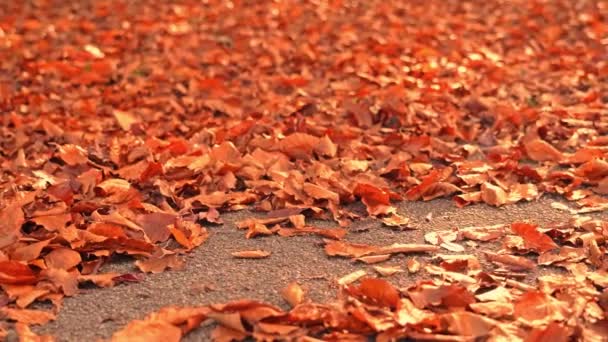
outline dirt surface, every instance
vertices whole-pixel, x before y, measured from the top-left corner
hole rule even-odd
[[[224,215],[225,225],[208,227],[212,234],[208,242],[191,253],[183,270],[166,272],[149,276],[142,282],[105,289],[83,290],[83,294],[67,299],[55,322],[38,329],[40,333],[50,333],[62,341],[87,341],[110,337],[112,333],[133,319],[139,319],[162,307],[172,305],[193,305],[223,302],[246,298],[264,301],[288,308],[279,292],[290,282],[296,280],[310,291],[309,298],[315,301],[325,302],[335,297],[336,291],[335,279],[354,271],[364,269],[371,275],[375,273],[371,265],[326,256],[320,243],[322,238],[308,236],[287,238],[274,236],[246,240],[243,236],[245,231],[236,229],[235,222],[255,214],[244,211]],[[498,208],[480,205],[459,209],[449,200],[436,200],[428,202],[404,202],[399,205],[399,211],[409,216],[414,223],[415,230],[395,231],[371,220],[357,222],[350,227],[351,233],[345,237],[347,241],[382,245],[396,242],[407,243],[423,243],[425,232],[459,227],[508,223],[525,220],[540,224],[562,222],[571,218],[570,214],[550,207],[555,198],[543,197],[540,201]],[[257,260],[234,259],[229,252],[246,249],[263,249],[273,252],[269,258]],[[399,273],[389,278],[395,284],[405,288],[424,275],[423,271],[416,274]],[[422,255],[408,256],[398,255],[380,265],[403,265],[413,256],[425,263],[430,262],[430,257]],[[210,329],[205,326],[186,336],[185,341],[197,341],[208,337]],[[535,272],[531,272],[526,281],[534,283],[539,274],[559,272],[557,268],[541,267]],[[466,253],[474,254],[483,260],[480,250],[496,248],[490,245],[480,245],[480,248],[467,248]],[[127,261],[110,266],[122,271],[129,270],[132,264]],[[456,254],[443,249],[441,253]],[[595,214],[606,219],[607,214]],[[433,218],[427,220],[429,213]]]

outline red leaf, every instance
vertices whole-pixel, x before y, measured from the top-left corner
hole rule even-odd
[[[384,206],[390,205],[390,194],[387,192],[372,185],[367,184],[363,183],[358,183],[354,189],[353,192],[354,195],[360,197],[362,201],[366,206],[370,215],[378,212],[379,207]]]
[[[349,290],[354,294],[362,296],[377,305],[394,308],[396,307],[400,299],[399,291],[392,285],[385,280],[374,278],[364,278],[358,287],[350,287]]]
[[[0,284],[32,284],[36,282],[37,278],[33,271],[27,266],[19,262],[15,261],[0,261]]]
[[[549,236],[538,231],[534,225],[525,223],[513,223],[511,227],[513,231],[524,239],[524,245],[528,248],[532,249],[538,252],[545,252],[554,249],[558,247],[556,244]]]
[[[563,154],[558,150],[554,147],[545,141],[538,138],[524,143],[525,150],[530,159],[537,161],[551,161],[558,162],[563,159]]]
[[[140,282],[144,280],[145,276],[143,273],[127,273],[112,278],[112,282],[113,281],[117,283],[128,282]]]

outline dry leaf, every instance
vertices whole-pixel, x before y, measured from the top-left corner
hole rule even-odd
[[[29,325],[39,325],[44,324],[55,319],[55,315],[50,312],[40,310],[24,309],[16,309],[5,307],[1,307],[0,312],[3,316],[10,320]]]
[[[357,281],[358,280],[363,277],[367,274],[365,270],[358,270],[344,276],[339,279],[338,279],[337,283],[340,285],[347,285]]]
[[[299,284],[295,282],[291,282],[281,293],[283,298],[293,307],[294,307],[300,304],[304,301],[305,294],[303,289]]]
[[[120,128],[121,128],[125,131],[126,131],[130,130],[131,126],[134,124],[138,123],[139,121],[134,115],[128,112],[119,110],[115,110],[114,109],[113,114]]]
[[[269,257],[271,253],[272,252],[260,250],[249,250],[247,251],[240,251],[231,253],[231,255],[237,258],[238,258],[259,259]]]
[[[397,273],[403,272],[403,270],[398,266],[373,266],[374,270],[380,274],[382,276],[388,277]]]

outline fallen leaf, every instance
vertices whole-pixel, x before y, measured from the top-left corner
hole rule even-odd
[[[161,257],[157,257],[153,256],[148,258],[144,260],[137,260],[135,264],[142,272],[149,273],[160,273],[169,268],[175,270],[180,269],[184,267],[184,260],[179,256],[175,254],[169,254]]]
[[[531,291],[524,294],[515,302],[514,313],[515,317],[533,326],[536,326],[553,321],[562,321],[568,318],[571,313],[569,306],[565,303],[552,298],[546,294],[538,291]]]
[[[397,273],[403,272],[403,270],[398,266],[373,266],[374,270],[382,276],[388,277]]]
[[[507,203],[507,193],[501,188],[495,185],[486,182],[481,185],[481,199],[486,203],[493,206],[499,206],[503,205]]]
[[[375,304],[382,306],[391,307],[395,308],[399,302],[400,296],[399,291],[386,281],[381,279],[373,278],[363,278],[358,287],[351,286],[347,289],[352,293],[361,296],[366,300],[370,300]]]
[[[68,248],[56,248],[43,257],[47,267],[50,268],[67,270],[71,269],[76,266],[82,261],[80,253]]]
[[[0,261],[0,284],[32,284],[37,281],[37,277],[31,268],[17,261]]]
[[[120,128],[121,128],[125,131],[126,131],[130,130],[131,126],[134,124],[138,123],[139,121],[134,115],[128,112],[119,110],[115,110],[114,109],[113,114]]]
[[[385,261],[389,259],[390,259],[391,255],[389,254],[382,254],[380,255],[374,255],[364,256],[356,258],[356,260],[361,261],[367,264],[373,264]]]
[[[485,252],[486,257],[491,261],[499,263],[508,266],[517,270],[528,270],[536,268],[536,264],[530,260],[523,257],[516,256],[512,255],[502,254],[498,254],[490,252]]]
[[[269,257],[271,253],[272,252],[260,250],[248,250],[246,251],[240,251],[231,253],[231,255],[237,258],[238,258],[259,259]]]
[[[33,332],[29,327],[29,326],[23,323],[15,323],[15,329],[19,337],[19,342],[51,342],[55,341],[55,338],[49,335],[38,335]]]
[[[293,307],[294,307],[300,304],[304,301],[305,293],[301,286],[296,282],[291,282],[281,293],[283,298]]]
[[[344,276],[337,280],[338,285],[347,285],[355,282],[366,275],[367,274],[365,270],[358,270]]]
[[[558,247],[552,239],[548,236],[538,231],[536,226],[530,224],[524,223],[513,223],[510,228],[517,234],[523,238],[525,247],[529,248],[542,253],[554,249]]]
[[[416,258],[412,258],[407,261],[407,268],[409,273],[413,274],[418,272],[421,268],[421,264]]]
[[[529,158],[535,161],[543,162],[544,161],[550,161],[557,162],[561,161],[564,157],[562,153],[554,147],[545,141],[537,138],[530,141],[524,143],[525,150]]]
[[[450,332],[460,336],[464,336],[474,338],[480,338],[489,335],[491,330],[500,323],[489,318],[476,314],[468,312],[455,312],[441,315],[441,319],[447,326]]]
[[[16,309],[5,307],[0,307],[0,313],[5,317],[10,320],[29,325],[40,325],[45,324],[50,321],[55,320],[55,315],[52,313],[47,311],[27,309]]]

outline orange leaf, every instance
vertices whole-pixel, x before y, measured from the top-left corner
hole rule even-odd
[[[66,248],[59,248],[52,251],[44,257],[44,259],[48,268],[54,268],[59,269],[68,270],[74,267],[80,263],[82,259],[79,253],[70,249]]]
[[[530,159],[541,162],[544,161],[549,161],[558,162],[563,159],[563,154],[558,150],[550,144],[543,140],[537,138],[530,141],[524,143],[524,147],[526,152]]]
[[[517,234],[522,237],[524,241],[524,245],[528,248],[533,249],[538,252],[545,252],[554,249],[558,247],[557,245],[549,236],[538,231],[535,225],[524,223],[513,223],[510,228]]]
[[[33,271],[27,266],[19,262],[15,261],[0,261],[0,284],[31,284],[35,283],[37,278]]]
[[[356,294],[364,296],[364,298],[371,300],[375,304],[388,307],[396,307],[400,299],[399,291],[388,282],[382,279],[372,278],[366,278],[362,279],[358,288],[350,288]]]
[[[265,258],[271,255],[271,252],[262,250],[249,250],[247,251],[240,251],[231,253],[231,255],[237,258],[241,258],[258,259]]]
[[[297,306],[303,302],[305,294],[301,286],[296,282],[291,282],[281,293],[283,298],[293,307]]]
[[[5,307],[0,308],[0,313],[10,320],[30,325],[40,325],[45,324],[55,319],[55,315],[50,312],[40,310],[20,309],[16,309]]]
[[[504,205],[507,201],[507,194],[503,189],[499,187],[486,182],[482,184],[481,189],[481,199],[486,203],[490,205],[497,206]]]
[[[158,273],[163,272],[166,268],[177,269],[181,269],[184,265],[184,260],[175,254],[171,254],[160,257],[154,257],[154,256],[144,260],[137,260],[135,263],[138,268],[143,272]]]
[[[114,109],[113,114],[118,124],[123,130],[128,131],[132,125],[139,122],[139,120],[132,114],[128,112],[119,110],[115,110]]]

